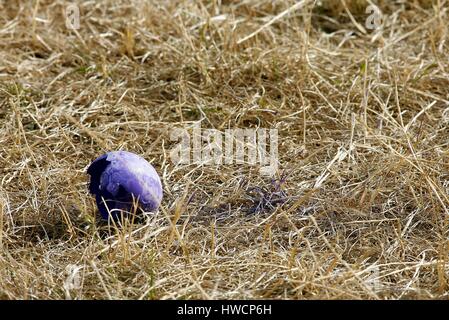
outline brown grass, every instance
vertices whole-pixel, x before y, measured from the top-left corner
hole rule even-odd
[[[448,1],[374,1],[388,15],[382,30],[373,32],[364,28],[368,1],[308,1],[299,9],[293,1],[138,1],[77,1],[81,11],[81,28],[75,32],[65,27],[64,10],[69,1],[0,1],[0,272],[0,299],[134,299],[209,298],[361,299],[448,298],[449,282],[449,70]],[[93,198],[88,193],[85,169],[94,158],[107,150],[127,149],[142,155],[155,166],[163,181],[165,195],[159,214],[142,224],[129,224],[117,230],[99,222]],[[280,165],[277,182],[259,175],[258,166],[232,165],[218,167],[189,165],[175,167],[168,156],[171,149],[170,130],[179,126],[189,127],[200,121],[203,128],[278,128]]]

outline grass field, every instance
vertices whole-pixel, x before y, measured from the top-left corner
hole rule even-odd
[[[449,299],[449,1],[368,1],[360,0],[302,1],[222,0],[208,1],[37,1],[0,0],[0,233],[0,299],[136,299]],[[131,150],[150,161],[161,176],[165,195],[158,214],[117,228],[100,220],[94,199],[88,192],[87,166],[98,156],[109,150]],[[217,129],[254,128],[278,129],[279,169],[273,178],[259,174],[259,165],[174,165],[169,155],[176,142],[169,139],[173,129],[198,126]],[[383,14],[382,26],[368,30],[366,7],[377,3]],[[66,27],[65,8],[71,3],[77,3],[80,11],[79,30]]]

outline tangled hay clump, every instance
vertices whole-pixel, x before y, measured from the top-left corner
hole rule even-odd
[[[0,299],[444,299],[449,297],[449,60],[448,0],[380,1],[338,0],[332,1],[140,1],[0,1],[0,206]],[[93,198],[88,194],[86,168],[99,155],[111,150],[129,150],[146,158],[160,174],[165,194],[158,214],[140,223],[126,222],[118,229],[100,220]],[[274,177],[261,176],[257,165],[238,164],[222,165],[174,164],[169,155],[176,142],[170,138],[173,128],[191,129],[199,123],[204,129],[263,128],[279,130],[279,168]],[[374,29],[367,28],[367,7],[376,4],[382,13],[382,24]],[[68,28],[65,15],[68,4],[79,8],[79,29]]]

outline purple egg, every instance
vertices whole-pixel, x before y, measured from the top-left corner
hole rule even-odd
[[[162,200],[162,187],[160,178],[152,165],[143,158],[133,153],[125,151],[113,151],[105,154],[94,160],[87,170],[87,173],[91,176],[89,188],[90,193],[95,195],[98,208],[103,218],[108,219],[110,215],[115,219],[120,216],[121,210],[129,212],[133,209],[133,201],[138,203],[139,208],[146,212],[155,212]]]

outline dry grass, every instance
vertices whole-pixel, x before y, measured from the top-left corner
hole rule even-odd
[[[69,1],[0,1],[0,299],[128,299],[213,298],[360,299],[449,298],[449,252],[449,68],[448,1],[375,1],[388,16],[381,31],[372,32],[364,28],[366,1],[305,1],[303,8],[290,1],[121,1],[78,1],[81,11],[81,28],[75,32],[66,28],[63,12]],[[94,199],[87,192],[86,166],[100,153],[120,149],[134,151],[152,162],[162,177],[165,195],[159,215],[142,223],[111,230],[98,220]],[[174,166],[169,159],[171,129],[181,126],[190,127],[199,121],[204,128],[278,128],[280,137],[279,153],[281,164],[276,181],[260,176],[257,166]]]

